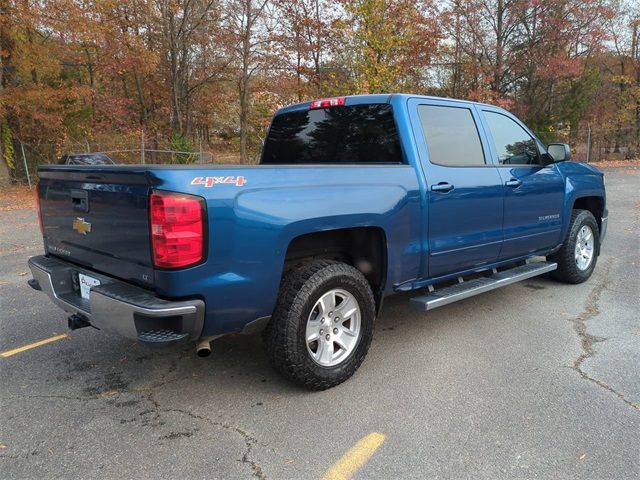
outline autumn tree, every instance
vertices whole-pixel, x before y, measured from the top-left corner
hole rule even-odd
[[[513,108],[528,120],[531,125],[540,132],[550,131],[559,125],[570,124],[575,128],[588,107],[588,102],[599,82],[593,70],[585,69],[586,61],[602,48],[605,36],[603,26],[611,11],[603,0],[550,0],[543,2],[532,0],[453,0],[445,14],[445,27],[453,45],[454,58],[449,57],[451,64],[450,89],[460,95]]]
[[[607,101],[616,106],[615,110],[607,109],[608,124],[615,130],[614,141],[614,152],[618,153],[624,136],[623,131],[633,128],[636,148],[640,147],[640,7],[630,2],[622,0],[612,4],[616,14],[609,18],[606,26],[615,55],[603,58],[601,65],[603,74],[609,81],[611,92]]]
[[[426,70],[437,53],[441,34],[436,18],[437,12],[435,5],[429,0],[344,0],[342,5],[346,14],[338,22],[340,40],[337,44],[335,55],[339,62],[350,70],[353,83],[352,89],[356,92],[389,92],[405,90],[423,90],[426,79]]]
[[[272,113],[281,105],[316,97],[342,94],[405,91],[468,98],[510,107],[547,139],[561,130],[573,136],[588,123],[603,130],[616,132],[610,142],[623,153],[624,133],[634,128],[636,141],[640,145],[640,16],[636,2],[628,0],[338,0],[134,0],[126,2],[115,0],[0,0],[0,139],[2,144],[0,178],[9,176],[20,142],[41,153],[38,161],[49,161],[80,144],[93,149],[107,143],[113,149],[139,143],[141,130],[150,144],[185,148],[198,142],[219,153],[215,158],[249,162],[255,159]]]
[[[325,90],[325,84],[330,74],[326,66],[334,50],[338,48],[334,41],[335,37],[334,23],[339,17],[339,12],[329,0],[275,0],[274,4],[277,12],[279,28],[274,35],[281,61],[279,67],[294,73],[296,81],[295,85],[297,99],[301,102],[307,95],[320,96]]]
[[[170,85],[171,125],[173,131],[181,135],[189,134],[193,94],[204,85],[221,78],[227,62],[219,59],[223,50],[217,45],[220,40],[220,14],[221,6],[218,0],[156,0],[156,5],[161,35],[161,50],[164,54],[163,63],[168,83]]]
[[[61,142],[67,133],[67,128],[73,118],[84,116],[89,102],[89,90],[84,85],[74,81],[62,81],[61,77],[65,68],[61,60],[61,54],[64,49],[57,30],[50,32],[43,31],[44,12],[39,5],[28,2],[13,3],[8,2],[3,5],[2,32],[2,89],[3,139],[7,139],[7,131],[14,142],[19,140],[32,142],[36,144],[43,142]]]
[[[268,15],[269,0],[227,0],[226,7],[227,14],[224,19],[224,25],[229,52],[235,68],[236,74],[234,79],[237,85],[239,113],[239,146],[241,163],[248,162],[248,146],[250,105],[253,79],[261,69],[265,69],[270,62],[270,56],[269,45],[272,39],[272,27]]]

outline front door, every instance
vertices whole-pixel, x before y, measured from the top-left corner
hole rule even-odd
[[[409,104],[413,127],[427,184],[428,246],[428,265],[424,266],[423,276],[433,278],[476,268],[497,260],[502,243],[503,203],[503,192],[502,180],[497,169],[486,157],[487,143],[479,133],[477,113],[471,105],[459,102],[413,99]]]
[[[564,179],[554,164],[546,166],[542,165],[540,150],[544,147],[517,121],[503,111],[493,110],[483,107],[484,120],[489,134],[492,139],[492,152],[504,185],[504,242],[500,255],[501,259],[513,258],[552,248],[561,242],[562,215],[565,186]]]

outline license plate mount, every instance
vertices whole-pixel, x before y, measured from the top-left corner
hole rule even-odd
[[[78,273],[78,280],[80,291],[81,297],[89,301],[90,293],[90,288],[101,284],[100,280],[81,273]]]

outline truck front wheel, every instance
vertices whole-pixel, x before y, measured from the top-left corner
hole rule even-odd
[[[575,284],[585,282],[594,271],[599,251],[599,230],[597,222],[592,213],[586,210],[574,209],[572,213],[566,238],[560,249],[554,254],[547,258],[557,263],[559,267],[551,274],[554,278],[563,282]]]
[[[342,383],[354,374],[366,356],[372,339],[375,314],[375,303],[370,286],[360,271],[347,264],[325,260],[318,260],[303,265],[289,272],[282,281],[278,302],[272,318],[264,334],[265,345],[269,359],[274,368],[284,376],[297,383],[313,390],[323,390]]]

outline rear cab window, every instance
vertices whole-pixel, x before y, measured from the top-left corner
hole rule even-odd
[[[391,105],[384,103],[346,105],[325,108],[297,110],[279,114],[274,117],[266,139],[260,164],[308,164],[403,163],[402,149]]]

